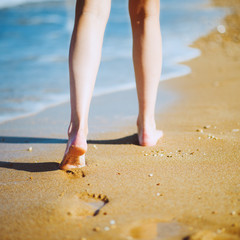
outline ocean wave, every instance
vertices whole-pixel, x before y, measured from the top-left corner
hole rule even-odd
[[[39,17],[34,17],[27,19],[23,19],[19,20],[19,23],[23,25],[31,25],[48,24],[57,24],[61,23],[62,19],[63,18],[58,15],[53,15],[49,16]]]
[[[46,109],[69,101],[69,88],[67,82],[67,49],[74,19],[74,5],[65,4],[73,0],[0,0],[0,8],[8,8],[24,4],[47,2],[59,2],[54,6],[46,4],[46,11],[39,8],[37,4],[35,9],[33,5],[24,12],[24,18],[21,14],[24,6],[13,11],[7,11],[6,18],[1,29],[2,37],[0,47],[1,52],[0,59],[1,80],[0,91],[0,123],[36,114]],[[178,0],[165,0],[162,4],[164,10],[162,14],[163,18],[161,22],[163,41],[163,69],[161,81],[185,75],[192,71],[189,67],[178,63],[197,57],[201,54],[199,50],[188,47],[200,36],[209,32],[213,27],[218,25],[223,13],[218,11],[198,10],[193,12],[192,8],[179,10],[177,4]],[[135,89],[134,73],[132,63],[132,41],[130,32],[122,17],[120,9],[126,9],[123,16],[128,16],[127,9],[125,5],[127,1],[113,1],[112,15],[106,31],[101,61],[102,65],[98,75],[99,81],[97,81],[93,96],[97,97],[118,92]],[[197,3],[197,0],[185,0],[185,7],[191,2]],[[37,11],[32,15],[31,7]]]
[[[48,108],[52,107],[65,103],[69,101],[69,94],[53,94],[49,96],[48,95],[48,99],[41,101],[43,102],[38,101],[38,102],[33,101],[29,101],[21,104],[21,105],[20,109],[14,112],[10,112],[7,114],[2,114],[2,116],[0,116],[0,124],[1,124],[10,120],[13,120],[30,116],[34,115]]]
[[[2,8],[6,8],[18,6],[24,4],[31,3],[35,3],[48,2],[49,0],[1,0],[0,3],[0,9]],[[58,2],[63,0],[52,0],[50,1]]]
[[[46,109],[60,105],[69,102],[69,94],[53,94],[49,96],[45,100],[38,102],[26,102],[21,105],[21,111],[9,112],[8,114],[0,116],[0,124],[1,124],[8,121],[31,116],[36,114]],[[96,87],[94,90],[93,97],[98,97],[118,92],[125,91],[133,89],[137,88],[136,87],[135,81],[134,81],[123,84],[121,84],[109,87]],[[189,74],[191,71],[191,69],[185,65],[178,65],[178,66],[174,68],[171,72],[163,73],[160,81],[164,81],[172,78],[181,76]]]

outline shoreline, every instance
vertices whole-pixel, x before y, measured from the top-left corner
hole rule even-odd
[[[214,5],[231,7],[231,14],[225,17],[223,22],[227,33],[221,34],[215,30],[197,40],[193,45],[201,50],[201,56],[185,63],[193,69],[189,75],[161,82],[159,89],[160,99],[157,112],[157,125],[166,133],[157,146],[146,148],[136,145],[135,113],[128,119],[120,118],[117,114],[113,120],[124,123],[117,132],[115,127],[108,132],[94,134],[89,136],[89,146],[87,154],[87,167],[74,171],[65,172],[56,169],[65,149],[69,110],[65,112],[61,105],[26,119],[17,119],[17,126],[12,122],[5,123],[5,130],[0,124],[0,130],[5,139],[0,142],[1,155],[0,160],[1,182],[0,199],[0,239],[97,239],[102,240],[117,239],[166,239],[215,240],[240,239],[240,189],[239,182],[240,152],[239,148],[240,142],[240,98],[239,94],[240,84],[240,51],[239,47],[240,1],[214,0]],[[113,106],[109,106],[108,113],[112,114],[114,103],[122,99],[127,102],[131,102],[131,106],[126,105],[126,109],[120,109],[123,116],[134,109],[137,103],[136,95],[130,91],[123,94],[114,94],[114,100],[108,96]],[[98,116],[92,123],[92,129],[98,129],[98,123],[107,126],[106,116]],[[98,106],[107,100],[104,96],[94,100],[92,111],[99,111]],[[31,151],[26,150],[32,147]]]
[[[10,121],[25,117],[30,117],[49,108],[59,105],[63,103],[67,103],[69,99],[68,93],[64,92],[68,86],[68,81],[63,81],[65,87],[64,89],[58,88],[55,89],[56,92],[52,92],[47,83],[44,81],[42,85],[47,87],[40,88],[38,93],[36,92],[33,97],[31,92],[35,92],[31,90],[24,90],[29,88],[24,85],[24,81],[28,82],[28,77],[23,79],[22,88],[21,92],[21,97],[16,97],[17,91],[15,92],[14,88],[9,88],[12,92],[12,98],[4,97],[2,99],[2,104],[9,107],[2,107],[2,116],[0,116],[0,124]],[[161,80],[177,77],[183,76],[191,71],[187,65],[179,64],[176,62],[181,62],[184,60],[193,58],[199,55],[199,50],[187,47],[191,42],[199,36],[199,34],[206,34],[210,30],[210,26],[214,26],[223,15],[224,11],[220,10],[210,10],[212,14],[206,13],[209,11],[202,10],[198,10],[198,14],[202,13],[202,17],[206,17],[205,21],[211,22],[212,18],[212,24],[203,23],[205,27],[199,29],[195,26],[197,34],[196,33],[190,36],[189,31],[180,31],[175,33],[182,36],[178,41],[168,44],[168,33],[166,26],[163,24],[163,37],[164,41],[163,50],[164,57],[163,66],[163,70]],[[124,74],[118,79],[118,71],[114,74],[115,71],[108,70],[108,64],[99,69],[100,81],[96,83],[94,95],[105,94],[103,93],[114,92],[119,91],[120,88],[124,90],[131,89],[135,89],[135,83],[133,73],[133,68],[129,68],[128,75]],[[120,63],[121,61],[125,61],[125,65],[119,65],[120,70],[126,65],[131,64],[130,54],[128,59],[123,59],[119,58]],[[174,54],[170,51],[168,59],[167,49],[172,48],[176,48],[175,53],[177,49],[180,49],[178,54]],[[200,8],[207,9],[204,3],[196,4],[195,2],[196,7],[200,6]],[[45,58],[49,60],[54,57],[62,58],[59,56],[51,55],[47,56],[46,54]],[[55,79],[54,75],[49,73],[43,78],[49,77],[51,83],[51,78]],[[104,85],[104,78],[109,83],[102,88],[98,85]],[[172,8],[167,4],[163,4],[163,8],[165,6],[165,9]],[[61,74],[67,79],[66,70]],[[109,80],[115,77],[117,81],[115,83]],[[55,69],[55,63],[50,61],[53,69]],[[18,79],[14,74],[10,79]],[[29,16],[25,16],[30,19],[25,21],[31,23],[31,20]],[[103,57],[102,61],[106,57],[103,50]],[[130,81],[132,82],[124,84],[125,80]],[[3,96],[5,96],[4,92],[5,90],[1,88],[2,93],[3,91]],[[190,27],[185,22],[187,30]],[[116,83],[118,87],[116,86],[108,87]],[[184,7],[181,13],[188,10],[183,10],[187,7]],[[21,57],[17,55],[17,59],[21,59]],[[42,70],[42,74],[45,75],[43,68]],[[27,66],[25,62],[22,67]],[[189,14],[190,18],[193,14]],[[129,54],[130,52],[130,44],[129,46]],[[37,64],[33,66],[37,68]],[[113,58],[113,63],[116,59]],[[18,89],[17,84],[15,89]],[[43,56],[39,58],[44,58],[44,54]],[[8,24],[4,27],[7,28]],[[7,60],[11,63],[10,59]],[[179,15],[179,21],[181,18]],[[64,61],[63,65],[66,65]],[[6,72],[9,72],[6,68]],[[8,77],[11,77],[6,73]],[[161,21],[164,23],[166,21]],[[36,29],[38,26],[36,24]],[[174,11],[174,8],[171,10]],[[104,50],[107,51],[107,48]],[[165,10],[166,12],[169,10]],[[21,18],[19,21],[21,22]],[[182,40],[187,39],[189,40]],[[167,7],[165,5],[169,6]]]

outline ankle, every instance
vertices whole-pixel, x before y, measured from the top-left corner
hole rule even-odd
[[[73,137],[77,135],[81,136],[85,138],[87,138],[88,132],[88,128],[86,127],[80,127],[80,125],[78,124],[74,124],[71,122],[68,129],[68,135],[69,137]]]
[[[138,129],[142,131],[144,133],[146,133],[153,129],[156,129],[156,125],[155,120],[153,117],[149,118],[138,117],[137,121],[137,125]]]
[[[71,138],[77,136],[85,138],[87,138],[87,132],[86,131],[82,129],[77,129],[79,130],[72,130],[69,132],[68,133],[69,138]]]

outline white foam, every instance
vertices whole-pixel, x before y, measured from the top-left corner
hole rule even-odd
[[[95,89],[94,92],[93,96],[96,97],[109,94],[113,93],[118,92],[134,89],[135,87],[135,82],[131,82],[129,83],[123,84],[110,87],[105,87],[101,88],[101,87]]]
[[[8,121],[26,117],[34,115],[48,108],[54,107],[61,104],[65,103],[69,101],[69,94],[54,94],[56,95],[52,95],[48,96],[48,99],[42,102],[25,102],[25,104],[21,106],[21,110],[17,111],[13,113],[0,116],[0,124],[1,124]],[[26,112],[24,114],[22,110],[23,108]]]
[[[35,3],[46,2],[50,0],[48,0],[1,0],[0,3],[0,8],[6,8],[18,6],[24,4],[31,3]],[[51,0],[52,1],[62,1],[60,0]]]

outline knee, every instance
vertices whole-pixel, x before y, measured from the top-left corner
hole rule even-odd
[[[160,9],[160,0],[137,0],[139,1],[133,0],[129,0],[129,13],[131,20],[131,21],[134,25],[135,22],[139,24],[149,17],[153,17],[159,19]]]
[[[108,20],[110,12],[110,0],[105,0],[101,1],[97,0],[89,0],[81,1],[83,0],[79,0],[77,1],[76,10],[76,17],[78,18],[81,16],[86,15],[94,18],[98,21],[100,21],[106,23]]]

